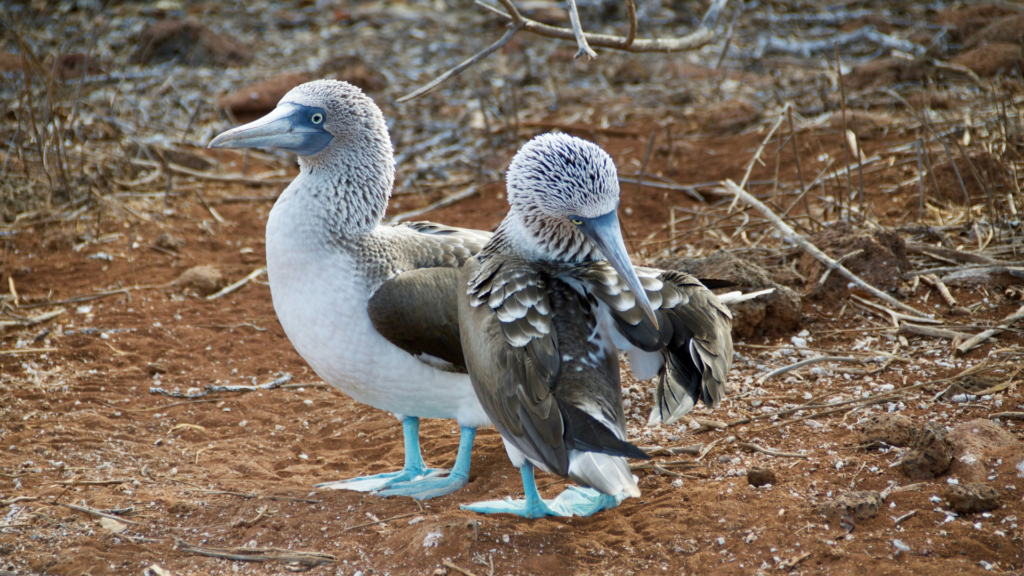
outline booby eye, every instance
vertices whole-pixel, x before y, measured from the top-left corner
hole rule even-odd
[[[318,112],[313,114],[310,118],[311,122],[314,124],[321,124],[324,120],[324,115]]]
[[[580,219],[576,218],[570,218],[570,222],[577,226],[581,226],[584,222]]]

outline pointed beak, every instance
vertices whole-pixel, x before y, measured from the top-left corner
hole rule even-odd
[[[657,330],[658,322],[647,296],[634,269],[625,247],[616,210],[596,218],[589,219],[583,218],[583,224],[579,226],[580,230],[597,246],[610,264],[626,281],[641,308]]]
[[[334,137],[322,127],[323,120],[318,124],[314,124],[311,119],[316,113],[323,114],[319,109],[290,103],[282,103],[269,114],[251,123],[234,128],[219,135],[210,142],[209,148],[278,148],[305,156],[314,154],[322,150]]]

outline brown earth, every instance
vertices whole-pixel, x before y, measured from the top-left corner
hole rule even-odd
[[[137,163],[130,174],[100,173],[95,180],[125,193],[78,218],[20,218],[21,198],[3,201],[0,339],[0,574],[137,575],[155,564],[175,574],[284,574],[306,569],[286,561],[241,561],[198,555],[189,546],[319,552],[330,556],[307,572],[314,575],[458,574],[1020,574],[1023,566],[1024,425],[1003,413],[1024,410],[1019,380],[1024,335],[1017,325],[959,358],[946,340],[897,333],[888,320],[851,305],[845,281],[832,275],[817,299],[806,298],[776,323],[739,334],[726,399],[712,412],[699,405],[689,424],[647,429],[651,384],[623,377],[630,438],[653,453],[662,469],[636,469],[643,495],[589,518],[528,520],[468,513],[459,504],[520,494],[521,483],[493,429],[478,432],[468,487],[428,502],[312,488],[317,482],[395,470],[403,463],[402,431],[393,416],[352,401],[317,378],[292,348],[276,319],[264,276],[217,300],[205,295],[263,266],[265,218],[282,185],[245,186],[177,176],[152,182]],[[684,59],[576,62],[572,43],[563,43],[531,61],[613,73],[610,82],[623,91],[650,75],[650,83],[684,79],[665,88],[660,108],[637,106],[643,93],[559,90],[557,104],[533,105],[548,113],[476,130],[474,138],[487,144],[480,172],[501,173],[517,147],[533,134],[556,129],[593,139],[610,153],[625,176],[644,170],[646,185],[622,184],[621,220],[637,261],[712,254],[717,247],[765,268],[765,276],[806,297],[823,273],[743,206],[727,212],[717,182],[728,177],[739,182],[778,112],[770,94],[780,84],[808,78],[755,70],[719,70]],[[937,70],[930,57],[913,61],[881,59],[857,68],[846,78],[851,103],[881,116],[857,124],[864,156],[884,158],[847,178],[824,177],[807,211],[797,192],[814,177],[844,164],[845,139],[833,120],[839,97],[810,105],[799,114],[826,122],[790,132],[785,123],[751,170],[748,190],[811,236],[859,205],[883,233],[851,267],[957,330],[991,326],[1020,308],[1021,283],[949,287],[959,306],[948,306],[924,284],[903,282],[894,231],[956,254],[978,256],[986,187],[969,188],[972,207],[958,207],[947,155],[931,155],[939,190],[917,184],[917,157],[897,150],[923,136],[912,112],[866,88],[904,82],[909,104],[952,112],[965,106],[973,90],[943,84],[964,74]],[[468,106],[442,97],[402,108],[392,103],[411,71],[382,73],[345,58],[317,71],[371,79],[396,135],[419,114],[470,124]],[[274,158],[126,140],[126,154],[219,174],[297,173]],[[164,49],[147,44],[140,56],[225,67],[253,58],[247,45],[192,24],[163,31]],[[267,13],[286,30],[359,22],[367,32],[402,17],[410,5],[338,4],[309,18],[297,8]],[[492,230],[508,210],[501,182],[479,177],[476,195],[426,215],[425,220]],[[1019,192],[1021,171],[1010,122],[1006,127],[1006,157],[972,156],[1001,201]],[[906,468],[904,442],[920,430],[950,430],[939,452],[953,454],[948,470]],[[459,442],[454,422],[429,420],[421,428],[424,457],[431,466],[452,466]],[[961,40],[1007,13],[1003,8],[966,8],[944,13]],[[445,197],[445,188],[425,187],[395,193],[389,215],[416,209]],[[952,515],[948,487],[975,482],[986,511]],[[181,398],[154,391],[201,392],[208,386],[266,384],[283,375],[292,377],[283,387]],[[527,66],[523,55],[538,42],[519,36],[502,53],[497,78]],[[857,361],[811,365],[759,382],[761,375],[819,351]],[[856,248],[831,227],[817,237],[837,258]],[[190,4],[185,13],[214,20],[230,12],[219,3]],[[997,248],[1019,240],[1021,230],[1010,225],[984,242]],[[884,435],[864,433],[892,413],[899,415],[898,434]],[[542,495],[552,497],[566,487],[556,476],[538,474]],[[29,154],[10,154],[10,174],[28,173]],[[813,418],[811,407],[874,397]],[[981,365],[994,368],[985,381],[956,375]],[[916,267],[950,264],[917,252],[908,261]],[[998,87],[1010,91],[1011,110],[1022,92],[1012,77]],[[692,191],[654,187],[660,180],[696,184]],[[702,444],[698,455],[654,450]],[[978,111],[994,99],[987,92],[970,102]],[[747,451],[741,443],[756,444],[778,455]],[[501,24],[493,18],[483,32],[500,34]],[[161,76],[150,89],[176,89]],[[9,69],[20,72],[22,59],[11,53]],[[523,107],[542,96],[522,91]],[[184,123],[167,138],[185,140]],[[919,384],[897,398],[886,392]],[[147,11],[146,3],[125,3],[132,10]],[[978,152],[979,128],[967,153]],[[722,92],[731,83],[751,90]],[[566,25],[561,9],[550,20]],[[88,512],[103,509],[117,521]]]
[[[819,515],[817,505],[851,489],[880,491],[890,484],[912,484],[888,452],[855,448],[860,439],[842,415],[772,428],[761,425],[694,433],[684,426],[644,430],[649,397],[633,387],[630,429],[642,445],[705,444],[735,435],[787,452],[808,450],[809,459],[780,459],[733,449],[712,451],[680,479],[638,470],[644,495],[591,518],[526,520],[504,516],[481,516],[460,510],[458,504],[519,493],[520,482],[493,430],[482,430],[476,443],[469,486],[455,494],[421,504],[409,499],[312,489],[316,482],[397,469],[403,457],[400,427],[392,416],[354,402],[325,386],[293,351],[275,318],[266,284],[259,280],[213,302],[172,282],[194,265],[213,265],[232,281],[248,274],[262,259],[267,202],[216,204],[222,223],[193,200],[174,196],[168,209],[153,205],[146,220],[127,224],[113,218],[70,227],[39,225],[6,237],[6,269],[21,299],[17,315],[28,316],[99,289],[113,292],[99,299],[61,304],[66,313],[43,325],[3,332],[0,389],[3,419],[0,489],[12,531],[0,532],[0,560],[35,574],[127,574],[156,563],[179,574],[277,573],[274,563],[239,563],[187,554],[175,548],[175,541],[225,548],[248,546],[325,552],[342,562],[310,569],[312,574],[428,574],[448,559],[475,574],[487,574],[492,560],[497,574],[705,573],[748,574],[796,562],[796,571],[879,574],[981,572],[981,559],[1008,569],[1021,567],[1020,483],[1012,460],[987,463],[1005,500],[991,517],[971,516],[949,522],[928,498],[943,493],[944,476],[890,496],[876,518],[856,519],[853,533]],[[881,372],[871,381],[813,376],[772,380],[710,412],[698,407],[694,416],[724,420],[757,411],[753,398],[792,398],[855,386],[903,385],[913,372],[903,368]],[[659,156],[657,169],[674,169],[697,181],[735,175],[757,141],[753,134],[691,140],[697,150],[734,151],[701,164],[679,157],[670,168]],[[842,350],[854,346],[866,319],[841,313],[842,299],[805,303],[800,327],[816,337],[815,346]],[[468,200],[430,214],[430,220],[487,229],[499,222],[505,205],[497,183]],[[951,424],[1012,407],[1022,401],[1013,391],[1000,409],[990,402],[973,407],[908,401],[901,413],[919,424],[938,417]],[[661,225],[663,192],[647,188],[641,194],[627,187],[623,200],[626,228],[640,235]],[[425,421],[422,447],[430,465],[451,466],[458,442],[457,429],[451,422]],[[150,387],[184,391],[214,384],[266,383],[282,372],[293,375],[289,387],[245,393],[220,392],[192,401],[151,393]],[[747,387],[756,364],[771,360],[749,342],[739,344],[730,396]],[[121,511],[128,528],[119,534],[100,526],[95,517],[50,503],[55,502]],[[748,487],[743,468],[765,466],[779,477],[774,487]],[[207,188],[208,198],[261,195],[258,190],[226,186],[220,193]],[[1005,316],[1017,305],[997,300],[998,306],[974,317],[973,322]],[[542,493],[551,496],[564,489],[558,479],[541,474]],[[616,157],[630,138],[598,137]],[[962,304],[971,305],[981,294],[953,289]],[[960,370],[922,363],[936,378]],[[999,340],[1002,347],[1022,343],[1018,332]],[[424,200],[396,197],[403,211]],[[967,357],[981,359],[998,345],[987,345]],[[912,551],[900,554],[891,542],[898,539]],[[757,345],[787,344],[787,335]],[[1006,422],[1007,431],[1020,438],[1021,429]],[[892,520],[915,510],[896,527]]]

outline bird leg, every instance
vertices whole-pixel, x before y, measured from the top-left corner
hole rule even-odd
[[[507,513],[514,514],[530,519],[540,518],[546,516],[589,516],[599,511],[616,507],[627,497],[624,492],[614,496],[607,495],[589,488],[569,487],[553,500],[545,500],[541,498],[535,483],[533,465],[527,460],[520,468],[525,494],[525,500],[514,500],[510,499],[478,502],[468,505],[461,505],[462,509],[488,514],[497,513]]]
[[[475,428],[460,426],[460,441],[455,464],[447,476],[441,477],[433,475],[397,483],[393,483],[376,493],[382,496],[410,496],[418,500],[423,500],[445,495],[452,493],[467,484],[470,468],[471,453],[476,432]],[[417,456],[419,452],[417,443]]]
[[[415,417],[406,417],[402,419],[405,453],[405,466],[401,471],[354,478],[346,480],[317,484],[316,488],[342,489],[364,492],[374,492],[383,490],[400,483],[406,483],[435,477],[446,472],[440,469],[430,469],[426,467],[421,455],[419,437],[419,419]],[[468,477],[468,461],[466,465]]]

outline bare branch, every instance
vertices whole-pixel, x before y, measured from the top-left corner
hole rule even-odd
[[[477,62],[485,58],[507,44],[517,32],[524,28],[525,24],[513,24],[499,40],[490,46],[437,78],[426,85],[408,94],[397,100],[398,103],[402,103],[422,95],[432,90],[449,78],[459,74]]]
[[[713,30],[722,11],[729,0],[715,0],[703,19],[699,28],[684,37],[657,39],[638,39],[626,37],[587,33],[585,37],[590,46],[610,48],[634,53],[651,52],[674,52],[695,50],[711,42],[714,38]],[[573,30],[546,25],[523,17],[525,31],[545,37],[568,40],[576,40]],[[478,0],[475,4],[513,22],[513,17]],[[635,6],[633,16],[635,18]]]
[[[713,0],[698,29],[681,38],[649,39],[636,39],[637,23],[635,0],[627,0],[627,12],[629,19],[629,29],[626,37],[583,33],[574,0],[570,0],[570,19],[574,28],[568,29],[545,25],[523,17],[510,0],[499,0],[506,12],[477,0],[476,5],[510,22],[510,28],[498,41],[421,88],[398,99],[398,103],[405,102],[429,92],[448,79],[462,72],[507,44],[520,29],[544,37],[576,41],[580,49],[575,57],[585,54],[594,59],[597,55],[590,46],[603,47],[635,53],[650,52],[674,52],[694,50],[710,43],[714,38],[714,29],[720,16],[729,0]]]
[[[872,42],[888,49],[895,49],[909,54],[922,55],[926,49],[920,45],[878,32],[873,26],[867,25],[855,31],[817,40],[797,41],[770,36],[764,48],[765,53],[779,52],[784,53],[794,53],[809,57],[816,53],[831,49],[834,45],[843,46],[862,41]]]
[[[637,18],[635,0],[627,0],[626,7],[627,5],[627,11],[629,22],[629,29],[624,44],[624,48],[628,48],[632,45],[636,38],[637,28]]]
[[[907,313],[922,318],[932,318],[932,316],[921,312],[896,300],[892,297],[869,284],[829,257],[812,244],[797,234],[765,205],[750,195],[730,180],[725,180],[724,185],[729,191],[760,212],[782,233],[784,238],[790,240],[826,266],[835,270],[874,296]]]
[[[569,8],[570,20],[573,32],[579,48],[577,54],[573,57],[578,59],[581,55],[585,55],[594,60],[598,56],[589,46],[581,25],[575,0],[568,0]]]

